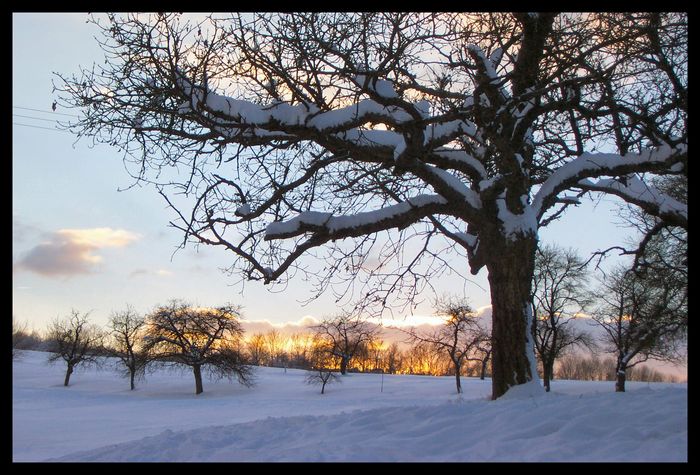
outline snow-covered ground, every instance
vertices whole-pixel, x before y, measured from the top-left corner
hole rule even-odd
[[[526,394],[490,402],[490,380],[463,378],[464,395],[456,395],[453,377],[384,375],[376,374],[350,374],[320,395],[318,387],[304,384],[305,371],[257,367],[257,384],[250,389],[227,381],[204,381],[204,393],[195,397],[193,376],[187,372],[160,370],[133,390],[109,368],[76,370],[68,387],[63,387],[63,365],[47,366],[45,353],[27,351],[13,365],[13,461],[521,461],[688,461],[687,384],[628,383],[628,393],[614,393],[613,382],[553,381],[553,392],[536,398]]]

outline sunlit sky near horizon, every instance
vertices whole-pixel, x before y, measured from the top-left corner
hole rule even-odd
[[[303,282],[293,282],[284,293],[269,293],[261,283],[247,283],[244,288],[232,285],[237,281],[218,270],[229,265],[232,255],[219,249],[189,247],[172,254],[182,239],[180,232],[167,226],[174,215],[154,189],[135,187],[119,192],[132,184],[117,150],[102,146],[93,148],[66,132],[52,130],[52,121],[71,118],[60,114],[77,114],[69,109],[52,112],[52,72],[71,73],[102,60],[103,56],[95,40],[96,27],[85,23],[86,14],[51,14],[17,13],[13,15],[12,203],[13,225],[13,317],[39,330],[57,316],[64,316],[72,309],[91,312],[96,323],[105,324],[110,313],[131,304],[142,313],[172,298],[181,298],[198,305],[218,305],[229,302],[243,305],[245,319],[278,323],[299,321],[305,316],[320,318],[338,312],[333,297],[328,294],[305,306],[300,303],[311,295],[312,286]],[[631,230],[620,226],[610,198],[600,202],[581,205],[540,233],[541,241],[578,249],[583,257],[596,250],[624,243]],[[458,278],[446,278],[435,284],[440,293],[468,297],[475,308],[487,306],[489,302],[487,275],[483,272],[465,283]],[[413,311],[418,315],[430,315],[433,296]],[[458,264],[467,272],[467,261]]]

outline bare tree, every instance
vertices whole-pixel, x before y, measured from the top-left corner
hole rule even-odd
[[[150,360],[150,356],[147,345],[143,345],[143,339],[146,322],[144,317],[140,315],[131,307],[127,307],[125,310],[112,313],[109,322],[109,326],[112,338],[112,342],[108,350],[108,354],[118,359],[124,371],[125,376],[129,378],[131,391],[135,389],[135,380],[144,376],[146,367]]]
[[[212,376],[231,378],[236,377],[241,384],[248,386],[253,385],[253,375],[238,346],[243,330],[239,322],[239,309],[231,305],[214,308],[197,308],[183,302],[175,300],[159,307],[146,316],[147,326],[145,338],[147,348],[151,353],[154,360],[166,363],[173,363],[191,367],[195,380],[195,394],[203,393],[202,369],[206,369]]]
[[[687,229],[687,206],[654,188],[648,178],[654,175],[687,175],[687,13],[538,13],[368,13],[217,14],[193,24],[183,15],[154,14],[107,15],[107,21],[92,19],[103,34],[98,40],[108,58],[74,77],[56,76],[57,105],[82,110],[81,118],[66,127],[78,135],[119,148],[135,180],[152,184],[175,212],[174,227],[183,231],[184,241],[219,246],[233,254],[231,269],[246,279],[281,283],[298,276],[315,278],[314,296],[326,290],[380,312],[390,305],[409,305],[445,271],[488,271],[493,317],[492,398],[497,398],[511,387],[538,378],[532,341],[531,286],[539,230],[569,211],[571,205],[592,194],[613,194],[672,225]],[[191,173],[167,173],[170,168]]]
[[[403,365],[403,353],[396,342],[394,342],[384,351],[384,365],[386,372],[390,374],[394,374],[398,372],[402,369]]]
[[[47,332],[47,340],[51,345],[53,352],[48,360],[51,364],[62,359],[66,364],[66,372],[63,385],[68,387],[71,376],[78,365],[99,364],[99,358],[102,353],[102,347],[104,339],[104,333],[100,328],[89,322],[89,313],[82,314],[76,310],[72,310],[70,316],[63,319],[56,318],[49,326]]]
[[[681,285],[667,273],[639,275],[630,269],[619,267],[604,278],[600,291],[601,304],[592,317],[604,330],[603,341],[608,351],[616,356],[616,376],[615,391],[624,392],[628,369],[650,359],[677,362],[682,360],[681,344],[685,339],[687,328],[687,285]]]
[[[535,350],[543,365],[543,381],[545,390],[549,391],[554,372],[555,361],[568,350],[576,347],[593,348],[594,341],[589,332],[575,326],[575,319],[591,304],[591,296],[586,287],[587,275],[586,265],[573,249],[566,250],[555,246],[542,246],[537,250],[533,280],[533,327]]]
[[[461,381],[460,377],[464,363],[471,361],[483,362],[483,358],[475,356],[478,344],[486,340],[490,340],[488,333],[479,323],[477,315],[466,300],[444,300],[437,303],[437,314],[445,318],[445,324],[431,333],[419,333],[414,328],[405,331],[409,336],[410,341],[426,343],[434,347],[436,351],[447,354],[453,367],[456,383],[457,393],[462,393]]]
[[[326,351],[322,345],[316,345],[311,353],[311,367],[305,379],[305,382],[310,385],[321,385],[321,394],[324,394],[326,385],[336,382],[342,382],[332,368],[328,367],[328,360],[326,356]]]
[[[266,348],[265,334],[260,333],[256,333],[246,340],[246,348],[250,359],[250,363],[257,366],[269,364],[269,355]]]
[[[286,366],[287,355],[285,351],[286,337],[277,330],[273,329],[264,334],[264,341],[266,349],[266,352],[270,359],[269,364],[271,366]]]
[[[356,354],[362,345],[374,341],[378,336],[380,332],[379,327],[361,319],[359,316],[353,316],[347,312],[333,317],[327,318],[318,325],[314,327],[316,336],[325,344],[326,351],[331,354],[339,360],[339,369],[341,374],[345,375],[349,368],[352,359]]]
[[[488,333],[485,333],[484,336],[486,337],[477,342],[475,346],[475,358],[480,364],[480,369],[479,376],[481,380],[484,380],[488,370],[488,367],[493,349],[491,337],[490,339]]]
[[[20,323],[16,321],[13,316],[12,327],[12,359],[14,360],[19,357],[20,352],[19,351],[23,347],[28,335],[28,326],[26,322]]]

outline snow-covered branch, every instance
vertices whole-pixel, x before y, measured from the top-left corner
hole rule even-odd
[[[539,219],[556,202],[558,194],[571,188],[582,188],[614,194],[637,205],[657,208],[667,216],[678,216],[673,218],[680,223],[685,220],[687,227],[687,207],[651,189],[649,185],[637,183],[631,188],[622,184],[613,185],[613,180],[604,180],[596,184],[584,179],[606,176],[624,176],[634,173],[661,171],[667,170],[687,157],[687,144],[679,144],[674,147],[666,145],[639,153],[630,153],[623,155],[608,153],[586,153],[556,169],[544,182],[534,197],[532,205]]]
[[[388,229],[404,227],[424,217],[446,211],[445,206],[448,200],[438,195],[419,195],[401,203],[376,210],[352,215],[334,216],[330,213],[326,213],[310,211],[301,213],[290,220],[271,223],[266,227],[265,240],[283,239],[293,237],[308,232],[314,233],[318,235],[327,235],[329,239],[336,239],[355,236],[359,236]]]

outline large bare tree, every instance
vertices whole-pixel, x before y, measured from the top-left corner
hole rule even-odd
[[[195,381],[195,394],[203,393],[202,369],[207,370],[212,376],[231,378],[236,377],[241,384],[248,386],[253,384],[252,368],[248,365],[239,346],[243,331],[239,319],[239,309],[230,305],[214,308],[198,308],[181,301],[174,300],[157,308],[146,317],[145,347],[155,361],[184,365],[192,368]]]
[[[96,20],[106,60],[72,77],[57,75],[57,106],[81,109],[83,116],[67,127],[77,134],[120,149],[136,181],[152,183],[176,213],[172,224],[183,232],[184,241],[217,246],[232,252],[230,272],[267,283],[302,277],[316,277],[315,296],[329,288],[341,298],[352,294],[375,309],[410,303],[445,271],[487,270],[493,311],[493,397],[537,378],[531,328],[530,288],[539,229],[559,217],[583,197],[597,192],[614,195],[667,222],[687,229],[687,206],[649,185],[648,175],[687,174],[687,15],[683,13],[480,13],[476,14],[360,13],[236,14],[194,18],[167,14],[123,14]]]

